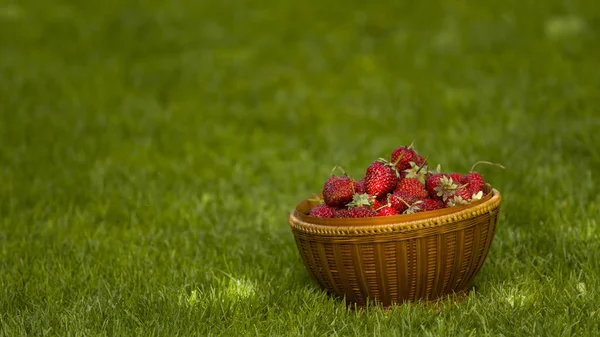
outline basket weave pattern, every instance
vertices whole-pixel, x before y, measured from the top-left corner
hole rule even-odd
[[[453,213],[447,210],[433,211],[429,217],[423,217],[418,214],[412,216],[390,217],[391,223],[381,223],[383,218],[378,218],[375,224],[352,225],[318,224],[307,222],[297,209],[290,215],[289,222],[304,264],[319,284],[329,292],[345,298],[347,302],[361,306],[366,304],[367,299],[376,300],[385,306],[406,301],[422,299],[430,300],[466,289],[484,263],[495,232],[501,199],[498,191],[493,190],[489,197],[480,203],[463,207]]]

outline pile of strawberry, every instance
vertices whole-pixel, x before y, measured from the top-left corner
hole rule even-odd
[[[470,203],[483,197],[485,181],[479,173],[473,171],[476,165],[480,163],[499,165],[487,162],[477,162],[467,174],[441,172],[439,164],[435,170],[428,169],[427,160],[416,152],[412,145],[396,147],[391,156],[391,160],[380,158],[376,160],[368,167],[364,178],[358,181],[351,178],[338,166],[334,167],[331,176],[324,185],[323,192],[323,199],[316,199],[320,203],[312,208],[309,215],[313,217],[328,218],[357,218],[406,214],[428,211]],[[334,175],[336,170],[340,170],[343,175]]]

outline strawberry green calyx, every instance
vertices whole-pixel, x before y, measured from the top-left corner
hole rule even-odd
[[[470,203],[466,200],[465,200],[460,196],[454,196],[452,197],[446,201],[446,205],[449,207],[457,206],[460,205],[464,205]]]
[[[404,214],[412,214],[417,213],[421,211],[420,204],[422,204],[422,202],[420,199],[409,206],[403,213]]]
[[[352,201],[347,204],[348,208],[352,209],[357,207],[364,206],[371,208],[374,202],[375,198],[366,193],[361,194],[355,193],[353,197]]]
[[[481,200],[483,197],[483,191],[479,191],[478,193],[472,195],[471,198],[472,201],[479,200]]]
[[[454,183],[453,179],[450,177],[446,176],[442,176],[439,181],[439,182],[438,186],[434,189],[438,197],[442,197],[442,200],[445,201],[450,197],[454,195],[455,190],[459,187],[458,184]]]
[[[419,180],[422,184],[425,184],[426,179],[428,170],[427,169],[427,165],[425,165],[426,161],[420,166],[419,166],[414,162],[410,161],[411,168],[410,168],[403,171],[407,173],[406,174],[405,178],[415,178]]]
[[[439,164],[435,167],[437,168],[430,168],[428,172],[429,175],[431,175],[443,173],[441,168],[441,164]]]

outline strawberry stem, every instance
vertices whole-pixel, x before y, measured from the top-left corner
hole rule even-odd
[[[376,211],[376,212],[381,210],[382,209],[386,207],[389,207],[390,205],[389,201],[388,203],[383,205],[380,207],[376,209],[373,210]]]
[[[405,153],[406,152],[402,152],[402,153],[393,164],[395,167],[403,157]]]
[[[499,167],[503,169],[505,169],[506,168],[502,165],[498,163],[495,163],[487,161],[476,161],[478,162],[474,163],[470,171],[470,173],[473,173],[476,166],[480,164],[485,164],[494,166]]]
[[[338,170],[342,172],[342,174],[347,176],[346,172],[340,166],[336,165],[335,165],[332,170],[331,172],[331,176],[333,176],[335,171]]]
[[[427,162],[429,156],[426,156],[418,170],[417,170],[415,174],[418,174],[425,165]]]
[[[398,199],[403,202],[406,206],[410,208],[412,206],[410,205],[402,198],[397,196]]]

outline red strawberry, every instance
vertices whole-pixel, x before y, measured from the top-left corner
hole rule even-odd
[[[470,172],[462,176],[460,182],[461,184],[465,185],[471,197],[475,195],[479,195],[479,192],[482,192],[485,186],[485,182],[482,176],[478,173],[474,171],[475,167],[479,164],[484,164],[496,166],[505,169],[501,164],[493,163],[486,161],[478,161],[472,166]]]
[[[450,173],[449,175],[453,180],[454,182],[459,183],[461,181],[462,175],[463,174],[457,173]]]
[[[360,180],[356,183],[355,193],[362,194],[366,192],[365,189],[365,180],[364,178]]]
[[[397,185],[395,192],[402,192],[414,196],[418,198],[424,198],[428,196],[428,193],[426,189],[424,184],[423,184],[416,178],[405,178],[400,181]]]
[[[426,188],[428,192],[431,197],[437,197],[437,193],[436,189],[437,189],[440,183],[440,179],[445,176],[447,176],[446,174],[442,173],[436,173],[429,176],[426,181]]]
[[[419,155],[417,155],[414,162],[415,162],[416,166],[420,167],[428,165],[427,164],[427,158],[425,158]]]
[[[393,207],[389,206],[385,206],[378,211],[377,212],[376,216],[389,216],[398,215],[398,213]]]
[[[348,209],[342,208],[344,209],[339,209],[335,210],[334,218],[352,218],[352,214],[350,210]]]
[[[480,174],[476,172],[472,172],[464,175],[461,180],[460,179],[461,184],[465,184],[468,192],[470,196],[474,195],[483,190],[485,184],[484,180]]]
[[[350,209],[352,219],[353,218],[357,218],[372,217],[376,216],[377,213],[372,209],[368,207],[364,206],[359,206],[354,208]]]
[[[336,211],[333,207],[328,206],[324,204],[320,204],[313,207],[308,215],[312,217],[323,218],[333,218]]]
[[[471,196],[468,191],[463,185],[455,190],[453,194],[446,199],[445,203],[446,207],[450,207],[469,203],[471,199]]]
[[[332,171],[332,176],[328,179],[324,186],[323,191],[323,197],[326,204],[332,207],[342,207],[351,200],[354,194],[356,187],[356,182],[345,174],[346,173],[339,167],[336,165]],[[339,176],[333,175],[333,173],[336,169],[340,169],[345,175]]]
[[[412,143],[409,147],[401,146],[396,148],[392,153],[391,158],[391,162],[395,164],[398,171],[401,172],[411,167],[410,162],[416,162],[417,158],[419,157],[417,153],[412,149]]]
[[[373,198],[371,199],[372,201],[372,205],[371,207],[375,210],[377,210],[388,204],[388,200],[384,197],[382,197],[377,199]]]
[[[394,190],[398,182],[398,173],[392,164],[382,159],[373,162],[367,169],[365,177],[365,190],[368,194],[378,198],[383,196]]]
[[[399,213],[403,212],[413,203],[419,199],[414,196],[407,194],[403,192],[396,192],[393,194],[389,194],[388,198],[390,205]]]
[[[422,202],[418,205],[420,211],[429,211],[444,208],[444,203],[440,200],[438,199],[424,198],[419,200]]]

